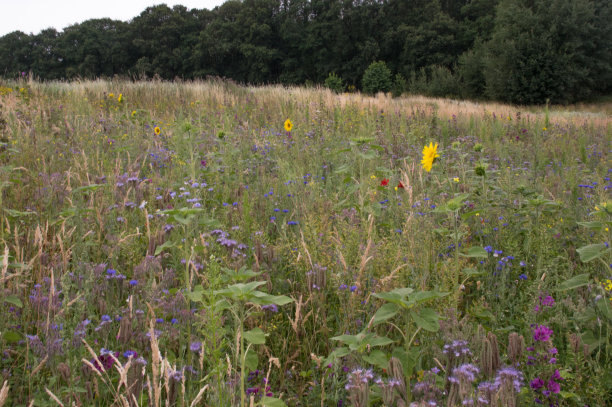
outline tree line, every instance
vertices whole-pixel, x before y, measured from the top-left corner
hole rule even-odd
[[[124,76],[135,78],[151,77],[192,79],[218,76],[249,84],[324,84],[326,80],[340,90],[364,89],[363,76],[372,63],[384,64],[392,76],[391,89],[397,94],[407,91],[429,95],[489,99],[522,104],[571,103],[609,94],[612,87],[612,2],[608,0],[230,0],[212,10],[160,5],[148,8],[128,22],[108,19],[93,19],[58,30],[50,28],[33,35],[17,31],[0,37],[0,75],[12,78],[22,72],[31,72],[35,77],[46,80]]]

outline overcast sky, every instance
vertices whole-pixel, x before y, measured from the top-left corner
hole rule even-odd
[[[28,33],[37,33],[46,28],[53,27],[59,31],[70,25],[94,18],[109,18],[126,21],[138,15],[147,7],[163,3],[171,7],[178,4],[183,5],[189,9],[196,8],[201,9],[205,8],[210,9],[222,4],[226,0],[183,0],[176,1],[170,0],[166,1],[162,0],[155,1],[149,0],[0,0],[0,14],[2,22],[0,24],[0,36],[18,30]]]

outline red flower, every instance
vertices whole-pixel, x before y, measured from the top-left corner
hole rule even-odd
[[[384,179],[382,180],[380,185],[383,186],[387,186],[389,183],[389,179]]]
[[[400,181],[397,186],[398,190],[399,188],[404,189],[404,186],[401,181]]]

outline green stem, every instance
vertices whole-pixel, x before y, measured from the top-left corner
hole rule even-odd
[[[406,350],[409,350],[418,333],[420,332],[421,328],[422,327],[418,327],[417,329],[411,338],[406,347]]]
[[[458,306],[458,302],[460,289],[459,282],[460,278],[459,265],[459,243],[458,226],[457,222],[458,212],[453,212],[454,237],[455,251],[455,272],[453,278],[453,284],[456,285],[455,290],[456,290],[455,297],[455,308],[459,307]]]
[[[243,307],[241,303],[240,310],[239,328],[240,336],[240,375],[241,397],[241,407],[245,407],[246,402],[245,385],[245,379],[244,375],[245,365],[246,352],[244,350],[244,341],[243,322],[244,316]]]

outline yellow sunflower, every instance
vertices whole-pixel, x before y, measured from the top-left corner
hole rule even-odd
[[[154,131],[155,135],[159,135],[161,132],[161,130],[157,125],[154,129]]]
[[[422,154],[423,156],[421,163],[423,167],[427,172],[431,171],[434,162],[436,158],[441,156],[437,153],[438,143],[434,144],[430,142],[430,146],[424,146]]]
[[[284,123],[284,127],[287,132],[291,132],[293,125],[289,118]]]

